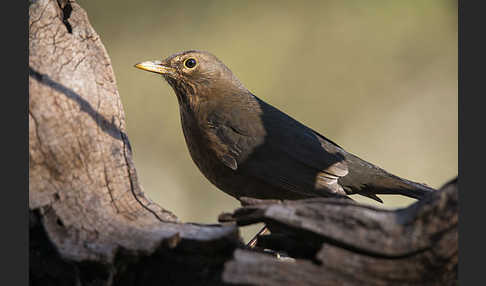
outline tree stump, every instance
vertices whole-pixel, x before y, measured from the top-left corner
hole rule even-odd
[[[301,285],[434,285],[453,285],[457,279],[457,182],[453,181],[435,193],[405,209],[390,211],[351,202],[333,199],[318,199],[277,202],[256,201],[226,216],[237,223],[209,225],[183,223],[173,214],[146,197],[138,181],[128,138],[125,132],[125,118],[109,57],[99,37],[89,23],[86,13],[75,1],[31,0],[29,4],[29,137],[30,285]],[[255,249],[247,249],[240,238],[237,226],[264,221],[272,231],[271,235],[261,236]],[[293,257],[285,260],[261,250],[268,249]]]

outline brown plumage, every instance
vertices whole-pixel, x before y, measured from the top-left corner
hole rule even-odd
[[[135,66],[141,69],[162,74],[174,90],[178,99],[184,136],[192,159],[206,178],[220,189],[236,198],[249,197],[264,199],[295,199],[315,197],[343,196],[356,193],[381,201],[375,194],[399,194],[420,199],[424,194],[434,190],[426,186],[397,177],[347,152],[333,142],[260,99],[251,93],[222,62],[210,53],[201,51],[187,51],[175,54],[162,61],[143,62]]]

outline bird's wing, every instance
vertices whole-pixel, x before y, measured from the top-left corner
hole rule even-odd
[[[277,187],[309,196],[321,196],[337,194],[345,195],[344,190],[338,185],[338,178],[345,176],[348,172],[347,166],[339,147],[277,109],[267,104],[255,97],[258,106],[244,116],[234,114],[213,120],[213,132],[223,146],[228,149],[219,156],[221,161],[230,168],[248,176],[255,177]],[[231,112],[242,112],[237,110],[233,108]]]
[[[263,132],[263,126],[259,124],[253,124],[259,120],[259,118],[256,113],[250,112],[247,114],[241,114],[241,110],[234,108],[228,108],[228,106],[234,105],[238,106],[238,103],[230,103],[225,106],[219,107],[216,112],[210,113],[207,118],[207,122],[209,134],[212,138],[211,143],[216,144],[212,148],[222,163],[233,170],[237,170],[239,165],[253,152],[253,150],[263,142],[263,138],[259,136],[254,136]]]

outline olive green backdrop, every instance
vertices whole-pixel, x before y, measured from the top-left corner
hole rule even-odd
[[[189,156],[181,130],[177,101],[173,91],[160,76],[135,69],[133,65],[140,61],[160,59],[182,50],[201,49],[214,53],[235,73],[251,92],[336,142],[349,151],[399,176],[438,187],[456,175],[458,162],[457,73],[457,1],[436,0],[418,1],[209,1],[107,1],[79,0],[80,5],[87,10],[91,23],[99,34],[111,58],[127,119],[128,133],[134,152],[135,163],[142,185],[150,197],[185,221],[215,223],[219,213],[239,207],[237,201],[212,186],[200,173]],[[383,195],[384,207],[398,207],[410,204],[412,199]],[[359,201],[376,204],[365,197]]]

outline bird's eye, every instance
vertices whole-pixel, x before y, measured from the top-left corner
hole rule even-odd
[[[186,59],[184,63],[185,67],[189,68],[190,69],[194,68],[197,64],[197,63],[196,59],[192,58],[187,58],[189,59]]]

